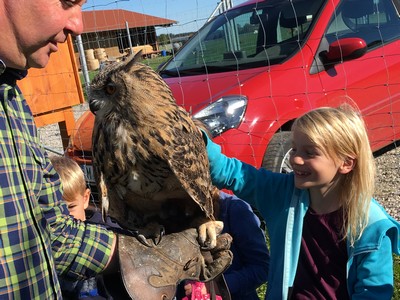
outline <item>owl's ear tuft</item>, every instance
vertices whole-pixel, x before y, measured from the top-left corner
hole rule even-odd
[[[142,55],[143,49],[141,49],[138,53],[134,54],[134,58],[135,62],[139,62],[143,60]]]
[[[140,50],[139,52],[135,54],[130,56],[128,59],[128,60],[125,65],[126,69],[130,69],[132,66],[134,64],[143,60],[142,57],[142,51],[144,50]]]

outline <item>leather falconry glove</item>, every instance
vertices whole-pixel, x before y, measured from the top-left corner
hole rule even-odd
[[[202,250],[197,240],[198,235],[196,229],[192,228],[176,233],[167,234],[161,239],[160,243],[151,247],[146,246],[133,236],[123,235],[118,235],[118,251],[121,276],[128,294],[133,299],[137,300],[162,299],[164,300],[171,299],[175,296],[177,285],[183,280],[193,280],[205,282],[212,280],[217,276],[225,271],[230,265],[232,261],[232,254],[229,249],[233,238],[228,234],[222,234],[217,237],[217,246],[210,250]],[[150,244],[153,241],[147,240]]]

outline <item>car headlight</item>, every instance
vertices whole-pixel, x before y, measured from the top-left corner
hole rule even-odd
[[[243,118],[245,110],[247,106],[247,97],[240,95],[232,95],[223,97],[215,102],[212,103],[197,113],[192,116],[205,124],[208,128],[213,136],[214,137],[221,134],[229,129],[233,128],[237,128],[241,122]]]

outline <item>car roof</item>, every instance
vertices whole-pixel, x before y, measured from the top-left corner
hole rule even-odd
[[[250,0],[245,2],[234,6],[233,8],[235,8],[239,7],[244,6],[255,3],[260,3],[268,1],[266,0]]]

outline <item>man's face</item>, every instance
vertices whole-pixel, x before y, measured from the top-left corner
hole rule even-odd
[[[4,60],[7,66],[20,69],[26,69],[32,67],[39,68],[46,67],[51,53],[56,52],[58,48],[57,44],[65,42],[68,34],[79,35],[83,29],[81,7],[86,1],[82,0],[69,1],[61,0],[3,0],[5,11],[0,10],[0,18],[4,18],[0,23],[2,26],[2,37],[4,34],[6,43],[0,44],[0,59]]]

